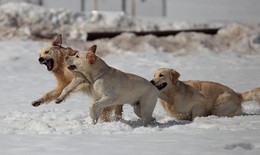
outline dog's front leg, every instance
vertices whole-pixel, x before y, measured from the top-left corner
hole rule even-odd
[[[56,99],[55,103],[57,103],[57,104],[63,101],[76,87],[86,81],[84,80],[86,79],[80,78],[77,78],[73,79],[71,83],[66,87],[63,89],[61,95]]]
[[[191,114],[192,114],[191,120],[193,121],[196,117],[200,117],[207,116],[207,111],[205,105],[201,103],[202,104],[198,104],[193,107],[192,110]]]
[[[93,121],[93,124],[96,124],[97,123],[102,109],[110,105],[109,104],[109,103],[113,103],[113,100],[109,97],[104,97],[99,100],[95,102],[91,105],[90,104],[89,110],[90,108],[90,115]]]
[[[59,96],[60,92],[60,91],[57,90],[59,89],[55,89],[47,93],[37,100],[33,101],[32,104],[35,108],[36,107],[42,104],[47,103],[55,99]]]

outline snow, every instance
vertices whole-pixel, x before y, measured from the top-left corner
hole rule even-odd
[[[24,3],[20,4],[9,3],[0,7],[0,23],[1,27],[0,46],[0,81],[1,85],[0,94],[0,155],[13,155],[20,154],[33,155],[37,154],[52,155],[62,154],[66,155],[75,154],[123,154],[127,155],[136,154],[202,154],[209,155],[228,154],[241,155],[248,154],[257,155],[260,151],[260,107],[257,103],[251,102],[243,103],[243,111],[248,115],[238,116],[232,118],[212,116],[197,118],[192,122],[188,121],[179,121],[167,116],[165,112],[158,102],[153,115],[157,121],[147,127],[140,126],[140,121],[135,115],[129,105],[124,106],[123,118],[120,122],[100,123],[92,125],[88,110],[89,104],[89,97],[80,93],[73,95],[63,103],[58,105],[53,102],[36,108],[32,106],[31,102],[50,90],[55,86],[55,80],[52,74],[47,71],[45,66],[40,65],[37,60],[39,49],[49,43],[28,40],[36,31],[45,34],[52,32],[62,32],[68,39],[83,38],[87,28],[97,28],[103,30],[104,23],[111,26],[106,30],[115,30],[119,29],[117,22],[122,22],[121,29],[129,24],[140,30],[146,30],[150,27],[162,29],[175,26],[170,24],[153,26],[142,21],[133,21],[123,16],[95,14],[90,15],[73,13],[68,10],[49,10]],[[160,67],[174,68],[181,73],[180,80],[209,80],[224,84],[239,92],[247,91],[260,86],[259,75],[260,61],[259,25],[241,25],[236,23],[227,25],[214,36],[196,33],[181,33],[175,36],[163,37],[159,38],[154,36],[137,37],[132,34],[126,33],[112,39],[100,39],[86,44],[98,44],[98,53],[109,65],[124,71],[140,75],[148,80],[152,79],[154,71]],[[183,28],[191,25],[184,23],[175,27]],[[76,43],[73,48],[80,49]],[[37,27],[33,31],[31,24]],[[42,22],[37,22],[37,17]],[[15,40],[7,40],[11,38]]]
[[[86,40],[87,32],[114,31],[138,31],[161,30],[185,29],[194,28],[202,28],[217,27],[222,26],[225,24],[218,23],[202,24],[198,23],[184,22],[167,22],[147,21],[141,20],[137,18],[133,18],[120,12],[73,12],[67,9],[48,9],[36,5],[25,3],[8,3],[0,6],[0,40],[7,39],[13,39],[18,37],[24,39],[33,38],[41,36],[45,36],[46,37],[51,36],[56,33],[63,33],[68,39],[73,40]]]
[[[157,154],[258,154],[260,150],[260,115],[260,109],[258,104],[253,102],[248,102],[243,104],[244,112],[252,115],[239,116],[232,118],[209,116],[210,117],[196,118],[194,122],[184,121],[178,121],[168,117],[158,102],[153,116],[158,120],[154,123],[147,127],[140,126],[140,120],[134,115],[130,106],[124,106],[123,120],[119,122],[103,123],[92,125],[88,111],[89,97],[79,93],[71,96],[65,103],[57,105],[53,102],[47,105],[43,105],[37,108],[31,106],[31,101],[39,97],[44,93],[53,88],[55,83],[54,77],[46,70],[45,66],[41,66],[37,61],[38,54],[37,51],[47,43],[43,42],[26,41],[2,41],[0,44],[1,49],[0,56],[1,75],[0,80],[1,84],[0,97],[0,152],[5,155],[10,154],[43,154],[47,155],[60,154]],[[241,55],[234,52],[215,53],[207,50],[193,53],[177,52],[166,53],[153,50],[147,46],[145,52],[135,52],[131,51],[118,53],[118,51],[102,57],[110,65],[124,71],[134,73],[144,77],[150,80],[155,70],[160,67],[167,67],[174,68],[181,73],[181,80],[193,79],[206,80],[211,80],[225,84],[237,91],[242,92],[260,86],[259,76],[260,54],[245,54]]]

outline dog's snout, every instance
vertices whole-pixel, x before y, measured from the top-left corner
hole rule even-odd
[[[41,57],[37,60],[41,63],[44,61],[44,58]]]
[[[155,84],[154,80],[149,81],[154,85],[155,85]]]
[[[67,67],[69,70],[73,70],[77,68],[75,65],[71,65]]]

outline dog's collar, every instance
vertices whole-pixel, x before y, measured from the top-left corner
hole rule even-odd
[[[94,84],[96,80],[97,80],[105,75],[110,69],[109,65],[105,70],[92,81],[92,84]]]

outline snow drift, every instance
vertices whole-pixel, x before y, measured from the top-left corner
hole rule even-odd
[[[162,37],[157,37],[152,35],[142,36],[137,36],[131,33],[124,33],[114,38],[110,39],[100,39],[89,43],[93,44],[97,44],[102,45],[100,51],[103,51],[103,53],[119,52],[134,51],[146,51],[148,47],[153,51],[173,52],[184,53],[193,53],[199,51],[208,51],[216,53],[227,52],[235,52],[239,54],[247,54],[260,53],[260,27],[256,27],[252,28],[248,27],[238,24],[234,23],[235,24],[230,24],[219,30],[216,35],[209,35],[201,33],[190,32],[186,33],[180,33],[174,36]]]
[[[85,44],[87,32],[94,31],[123,31],[162,30],[171,30],[181,28],[181,29],[196,28],[198,27],[203,28],[212,27],[212,24],[198,24],[158,23],[145,22],[134,18],[131,18],[121,13],[97,12],[88,13],[82,12],[72,12],[66,9],[48,10],[42,7],[25,3],[10,3],[0,6],[0,40],[3,40],[17,38],[32,39],[41,36],[52,36],[58,33],[62,33],[65,41],[74,42],[83,49],[87,48]],[[152,35],[144,36],[136,36],[130,33],[124,33],[112,39],[102,39],[87,43],[89,44],[96,43],[100,45],[100,53],[105,53],[131,51],[145,51],[143,44],[152,49],[150,50],[169,52],[194,52],[202,50],[206,50],[215,52],[232,51],[234,52],[251,54],[252,53],[260,53],[260,25],[244,25],[233,23],[234,24],[229,24],[220,29],[216,35],[209,35],[201,33],[196,33],[192,32],[186,33],[180,33],[175,36],[161,37],[157,37]]]
[[[55,33],[62,33],[67,35],[69,39],[86,40],[86,33],[90,31],[115,31],[122,30],[126,31],[133,30],[137,31],[146,30],[153,30],[158,29],[157,25],[152,23],[148,24],[139,20],[128,17],[121,13],[115,13],[109,12],[105,13],[93,12],[89,13],[85,12],[72,12],[66,9],[51,9],[49,10],[39,6],[31,4],[23,3],[7,3],[7,4],[0,6],[0,19],[1,31],[6,30],[1,34],[0,38],[4,38],[23,37],[28,38],[36,36],[47,36],[51,35]]]

